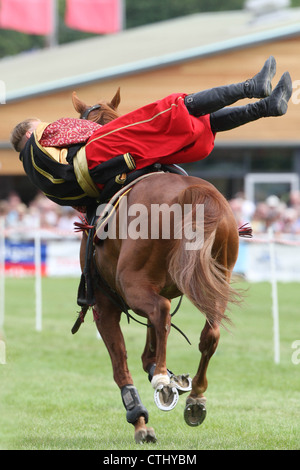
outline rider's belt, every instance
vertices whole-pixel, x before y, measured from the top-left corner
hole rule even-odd
[[[85,147],[81,147],[75,155],[73,159],[74,171],[77,181],[86,194],[91,197],[98,198],[100,194],[90,175],[87,163],[85,151]]]
[[[136,165],[134,160],[130,153],[126,153],[115,157],[94,167],[94,168],[89,171],[86,157],[85,148],[83,145],[76,153],[73,158],[73,163],[75,175],[78,182],[81,187],[90,197],[99,198],[99,190],[94,182],[105,185],[109,181],[114,178],[117,183],[123,185],[126,181],[127,173],[135,169]]]

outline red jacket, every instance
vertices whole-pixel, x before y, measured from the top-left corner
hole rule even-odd
[[[90,170],[101,163],[119,155],[129,152],[135,161],[137,170],[157,162],[162,164],[183,163],[197,161],[205,158],[210,154],[214,146],[214,135],[210,126],[210,115],[195,117],[189,114],[184,102],[185,94],[172,94],[165,98],[140,108],[117,119],[96,130],[91,136],[87,142],[85,149],[88,166]]]
[[[201,160],[210,154],[214,146],[214,135],[211,129],[209,115],[198,117],[190,115],[184,103],[185,94],[172,94],[163,99],[145,106],[123,116],[103,126],[89,121],[70,118],[61,119],[45,126],[39,141],[40,148],[47,154],[52,151],[58,152],[59,156],[54,155],[54,159],[61,163],[67,163],[66,158],[62,158],[62,154],[67,155],[69,147],[75,144],[83,144],[82,151],[78,152],[78,165],[74,167],[75,175],[79,184],[88,195],[92,196],[104,187],[105,179],[135,168],[140,169],[155,163],[168,164],[179,164]],[[121,158],[129,155],[129,163]]]

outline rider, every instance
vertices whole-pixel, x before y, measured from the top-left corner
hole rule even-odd
[[[259,73],[245,82],[218,87],[192,94],[177,93],[133,111],[102,126],[89,121],[76,119],[61,119],[50,124],[44,123],[35,118],[24,121],[16,126],[12,133],[11,142],[20,155],[25,170],[31,181],[51,199],[62,205],[85,205],[99,199],[104,183],[120,174],[143,168],[155,163],[168,164],[182,163],[196,161],[206,158],[212,151],[216,133],[229,130],[264,117],[285,115],[287,109],[287,105],[292,93],[292,84],[290,74],[285,71],[273,92],[271,82],[276,70],[276,63],[274,57],[270,56]],[[259,98],[259,101],[238,107],[229,106],[242,98]]]

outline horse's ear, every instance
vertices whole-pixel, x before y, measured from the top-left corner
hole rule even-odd
[[[120,87],[119,87],[116,93],[111,101],[110,105],[114,110],[118,110],[117,109],[119,105],[121,100],[120,93]]]
[[[76,93],[75,90],[72,94],[72,99],[73,105],[76,111],[77,111],[81,116],[86,109],[87,109],[87,105],[78,98]]]

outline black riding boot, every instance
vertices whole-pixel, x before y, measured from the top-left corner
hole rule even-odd
[[[272,90],[271,81],[275,74],[276,70],[276,62],[274,57],[270,56],[263,66],[262,70],[251,79],[240,83],[213,88],[189,95],[185,97],[185,104],[190,114],[198,117],[207,114],[209,114],[232,104],[241,99],[248,98],[264,98],[270,95]]]
[[[248,104],[240,107],[230,107],[218,110],[210,115],[211,128],[213,132],[218,132],[230,130],[245,124],[259,119],[263,117],[278,116],[284,115],[287,112],[288,102],[292,94],[292,83],[290,75],[287,71],[281,78],[273,92],[270,96],[257,102]]]

